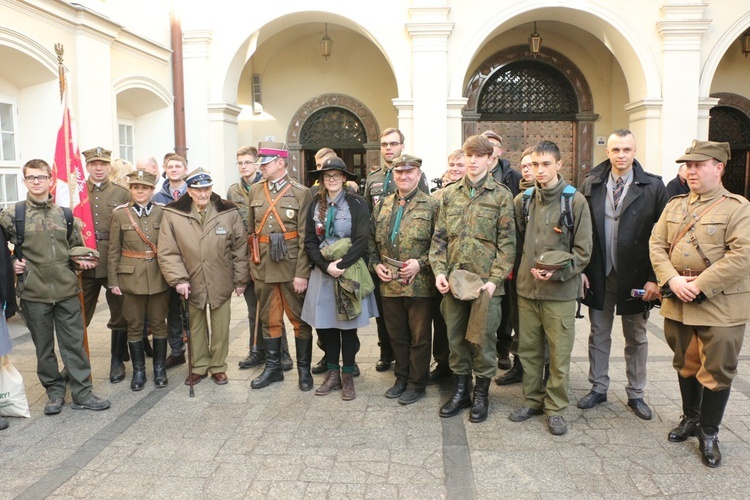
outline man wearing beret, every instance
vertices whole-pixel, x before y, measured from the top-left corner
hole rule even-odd
[[[49,398],[43,410],[46,415],[58,414],[62,411],[67,386],[70,385],[74,409],[104,410],[110,407],[110,402],[93,395],[92,390],[90,361],[85,349],[78,280],[71,263],[71,255],[96,252],[84,247],[80,220],[74,219],[71,212],[56,205],[50,195],[51,168],[44,160],[32,159],[23,166],[24,183],[28,191],[26,200],[17,203],[25,204],[23,237],[17,233],[16,205],[6,208],[0,216],[0,225],[7,236],[7,240],[15,245],[13,267],[17,277],[17,290],[20,300],[22,313],[36,349],[37,361],[37,375]],[[55,338],[57,342],[66,375],[60,372],[55,351]],[[76,269],[91,269],[97,264],[83,259]]]
[[[111,331],[111,350],[110,383],[118,383],[125,379],[125,369],[124,360],[127,354],[127,323],[122,315],[122,297],[112,293],[108,286],[108,256],[111,221],[114,208],[130,201],[130,194],[126,188],[110,182],[109,177],[112,152],[101,147],[96,147],[83,152],[86,162],[86,168],[89,174],[86,184],[92,214],[97,250],[100,256],[100,262],[96,268],[84,271],[81,276],[84,299],[84,310],[87,327],[90,324],[95,312],[101,288],[105,288],[105,294],[110,314],[110,318],[107,326]]]
[[[489,406],[489,385],[497,370],[496,351],[497,331],[501,318],[501,302],[504,283],[512,269],[515,258],[515,234],[512,199],[508,188],[494,180],[487,170],[494,149],[486,137],[470,136],[463,145],[468,170],[464,178],[446,187],[438,208],[438,216],[431,244],[429,258],[435,277],[436,288],[443,296],[441,311],[446,322],[450,353],[449,361],[456,383],[452,396],[439,410],[440,416],[446,418],[459,414],[463,408],[471,407],[469,421],[477,423],[487,419]],[[453,273],[460,272],[471,272],[483,284],[474,288],[474,298],[470,299],[454,290]],[[477,300],[485,303],[484,320],[471,329],[472,311]],[[476,375],[476,387],[471,398],[472,375]]]
[[[259,149],[258,163],[264,180],[253,185],[250,190],[250,204],[248,218],[248,229],[252,231],[258,246],[256,255],[259,259],[250,266],[259,302],[259,311],[266,352],[265,368],[261,375],[251,382],[251,388],[259,389],[284,379],[281,364],[282,330],[284,312],[288,316],[294,329],[297,361],[299,389],[304,391],[311,390],[313,383],[310,367],[312,351],[312,327],[300,318],[310,274],[310,262],[304,243],[307,215],[312,203],[310,190],[289,176],[287,169],[288,151],[284,143],[272,142],[261,142]]]
[[[213,381],[220,386],[229,382],[226,376],[232,291],[241,296],[249,280],[247,246],[247,235],[238,208],[232,203],[221,198],[212,192],[213,182],[209,172],[199,167],[187,175],[187,194],[166,206],[159,234],[158,263],[168,284],[175,288],[176,292],[187,300],[190,320],[193,369],[185,381],[186,385],[198,383],[210,374]],[[207,305],[210,310],[210,331],[208,325]]]
[[[123,315],[128,325],[128,341],[133,367],[131,386],[132,391],[142,390],[147,382],[143,333],[145,318],[153,334],[153,360],[154,382],[157,388],[167,387],[166,365],[167,333],[166,322],[170,289],[163,277],[157,259],[158,236],[163,214],[163,205],[151,201],[157,178],[156,174],[142,170],[128,173],[128,183],[132,196],[132,201],[114,209],[111,226],[108,265],[108,276],[109,286],[114,294],[123,297]]]
[[[606,150],[608,159],[591,170],[582,184],[581,193],[587,198],[593,222],[593,238],[595,250],[582,276],[584,290],[591,290],[582,301],[588,306],[591,328],[589,339],[589,381],[592,386],[590,392],[580,399],[577,406],[582,409],[590,409],[607,400],[610,379],[608,374],[612,331],[615,313],[620,316],[625,343],[624,353],[627,381],[625,388],[629,406],[640,419],[652,419],[652,411],[643,399],[647,380],[648,340],[646,326],[650,301],[657,300],[659,290],[649,256],[648,241],[653,227],[667,202],[667,195],[661,177],[646,172],[636,159],[636,141],[630,130],[615,130],[609,137]],[[646,293],[641,297],[635,297],[630,293],[635,289],[643,289]]]
[[[728,400],[732,381],[737,372],[738,359],[750,313],[750,204],[744,197],[727,192],[722,183],[726,163],[730,156],[730,144],[696,140],[676,162],[686,162],[690,193],[676,196],[669,201],[653,230],[650,242],[650,255],[658,283],[663,287],[661,313],[664,317],[664,335],[674,353],[673,365],[677,373],[682,402],[683,416],[679,425],[668,433],[668,440],[677,443],[697,435],[702,462],[709,467],[718,467],[723,459],[718,444],[718,432]]]
[[[371,267],[378,276],[383,306],[382,311],[395,355],[395,383],[384,395],[391,399],[398,398],[399,404],[406,405],[416,402],[424,395],[429,376],[431,340],[432,304],[435,293],[434,278],[428,258],[431,238],[434,230],[438,201],[418,189],[422,162],[420,158],[405,154],[394,160],[393,174],[398,190],[377,205],[371,219],[372,225],[369,248]]]
[[[553,141],[542,141],[535,146],[531,156],[536,183],[528,199],[524,198],[525,193],[516,197],[516,225],[523,249],[517,276],[518,308],[520,329],[518,353],[523,367],[523,383],[524,405],[510,413],[510,420],[519,422],[544,413],[548,418],[549,431],[554,435],[564,435],[568,429],[563,414],[569,403],[569,374],[572,350],[575,337],[575,320],[576,302],[581,290],[581,273],[590,260],[592,249],[592,231],[590,213],[584,196],[569,186],[559,173],[562,163],[559,148]],[[545,385],[543,379],[545,356],[545,340],[549,346],[550,377]]]

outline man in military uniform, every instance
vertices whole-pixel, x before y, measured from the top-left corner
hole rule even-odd
[[[659,284],[663,287],[661,313],[664,317],[664,334],[674,354],[673,365],[677,372],[684,414],[679,425],[668,434],[668,441],[681,442],[692,436],[698,436],[702,462],[709,467],[718,467],[723,459],[718,444],[718,432],[728,400],[732,381],[737,372],[738,359],[750,313],[750,206],[744,197],[728,192],[721,182],[726,163],[730,158],[730,144],[696,140],[676,162],[686,162],[690,193],[676,196],[669,201],[653,230],[650,241],[650,257]]]
[[[123,315],[128,325],[128,341],[133,367],[131,389],[135,391],[142,390],[147,379],[146,375],[143,332],[145,318],[153,334],[153,359],[154,381],[157,388],[167,387],[167,379],[165,363],[167,342],[166,318],[168,312],[169,288],[161,273],[157,260],[158,235],[162,218],[162,205],[150,201],[157,178],[155,174],[140,169],[127,175],[132,196],[131,202],[114,209],[111,226],[108,265],[108,282],[113,294],[123,297]]]
[[[438,200],[418,190],[422,162],[420,158],[405,154],[394,160],[393,174],[398,190],[376,205],[372,219],[372,228],[369,247],[370,265],[379,278],[383,307],[382,311],[395,355],[395,384],[384,395],[391,399],[397,398],[400,404],[406,405],[416,402],[424,395],[429,376],[431,338],[432,304],[435,293],[434,278],[428,258],[430,244],[435,222]]]
[[[49,398],[43,410],[47,416],[62,412],[66,387],[70,385],[74,409],[104,410],[110,407],[110,401],[99,398],[92,393],[90,362],[84,347],[83,321],[79,299],[78,279],[71,266],[71,256],[95,253],[84,246],[80,221],[53,203],[50,193],[51,168],[44,160],[34,159],[26,163],[23,168],[24,183],[28,191],[26,200],[17,203],[24,204],[23,238],[18,234],[15,204],[5,209],[0,216],[0,223],[9,241],[15,245],[13,268],[18,277],[18,290],[22,312],[36,349],[38,377]],[[56,337],[66,375],[60,373],[54,347]],[[92,269],[95,262],[82,260],[78,269]]]
[[[186,175],[187,195],[166,206],[159,234],[158,262],[167,283],[175,288],[176,292],[187,300],[191,331],[190,343],[193,368],[185,382],[186,386],[197,383],[210,374],[213,381],[219,386],[229,383],[226,375],[229,340],[229,325],[231,317],[231,293],[242,295],[249,280],[247,249],[247,236],[239,211],[235,205],[212,192],[213,181],[209,172],[199,168]],[[210,332],[208,325],[207,305],[210,310]]]
[[[393,161],[403,153],[405,139],[403,133],[395,128],[387,128],[380,135],[380,146],[384,164],[379,167],[373,167],[367,177],[364,193],[364,197],[369,203],[371,214],[380,200],[394,193],[397,189],[392,175]],[[380,357],[375,367],[377,371],[385,371],[389,369],[394,357],[392,346],[383,315],[376,318],[378,337],[378,344],[380,348]],[[419,183],[419,187],[424,193],[429,194],[429,188],[423,171]],[[375,296],[378,308],[382,311],[382,304],[379,287],[375,286]],[[377,284],[377,275],[373,276]]]
[[[493,149],[486,137],[472,135],[463,145],[468,170],[465,178],[446,187],[438,209],[438,217],[432,239],[429,257],[434,273],[437,290],[444,295],[441,310],[447,326],[450,353],[449,362],[457,382],[451,398],[440,408],[440,417],[452,417],[471,405],[470,422],[481,422],[487,419],[489,404],[489,385],[497,370],[496,353],[496,334],[501,318],[501,302],[504,283],[512,269],[515,256],[515,233],[513,209],[510,191],[487,173]],[[457,271],[468,272],[483,284],[470,291],[476,293],[471,300],[454,288],[453,274]],[[471,400],[472,373],[476,374],[476,387]],[[477,327],[469,328],[470,322]]]
[[[249,193],[251,186],[262,179],[262,175],[256,162],[258,154],[257,148],[250,146],[243,146],[238,150],[236,155],[239,172],[241,177],[240,182],[230,185],[226,198],[237,206],[248,234],[252,233],[252,227],[248,227],[248,218],[250,198]],[[259,339],[256,331],[257,297],[252,279],[250,280],[245,290],[244,295],[248,311],[249,329],[249,349],[248,356],[239,362],[239,369],[248,369],[265,362],[265,350],[262,335]],[[292,362],[289,356],[285,328],[282,340],[282,355],[282,368],[286,370],[293,368]],[[288,358],[288,367],[283,366]]]
[[[276,142],[262,142],[259,148],[258,162],[264,180],[251,186],[248,225],[252,223],[257,249],[258,260],[251,265],[251,271],[259,301],[262,329],[266,350],[265,370],[251,384],[252,389],[259,389],[284,379],[281,367],[281,345],[283,314],[287,314],[294,328],[299,384],[300,389],[304,391],[312,389],[313,383],[310,367],[312,346],[312,328],[300,318],[310,271],[310,261],[304,246],[306,220],[312,201],[309,189],[290,177],[287,171],[288,152],[285,144]]]
[[[110,383],[118,383],[125,379],[124,359],[127,353],[127,323],[122,315],[122,298],[112,293],[108,286],[108,263],[107,265],[111,221],[114,208],[129,201],[131,195],[126,188],[110,182],[109,177],[111,158],[111,151],[98,147],[83,152],[89,177],[86,182],[93,220],[96,243],[100,258],[99,264],[96,268],[84,271],[81,276],[84,299],[84,310],[87,327],[90,324],[95,312],[101,288],[105,288],[105,294],[110,313],[110,319],[107,326],[111,331],[111,350]]]

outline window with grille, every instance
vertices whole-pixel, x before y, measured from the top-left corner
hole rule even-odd
[[[479,98],[478,109],[482,120],[533,120],[564,119],[573,120],[578,110],[578,101],[575,91],[567,78],[557,69],[539,61],[517,61],[499,68],[484,85]]]
[[[361,147],[366,141],[366,132],[362,123],[352,112],[342,108],[328,107],[315,112],[304,123],[300,136],[300,143],[306,148],[318,148],[322,147],[343,148]]]
[[[120,122],[119,127],[119,157],[124,160],[126,160],[131,163],[134,163],[134,125]]]

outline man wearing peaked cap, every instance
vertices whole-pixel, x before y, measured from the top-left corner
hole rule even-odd
[[[153,365],[155,386],[160,389],[167,385],[166,365],[167,333],[166,320],[168,312],[169,288],[161,272],[157,259],[158,234],[163,215],[163,205],[151,201],[157,178],[156,174],[142,170],[137,170],[127,175],[132,201],[115,208],[112,218],[108,262],[108,283],[112,293],[123,298],[123,316],[127,323],[127,337],[133,368],[131,388],[135,392],[143,389],[147,380],[146,374],[144,340],[142,335],[145,318],[153,334]]]
[[[677,372],[683,410],[682,421],[668,435],[668,441],[679,442],[697,435],[702,462],[709,467],[718,467],[723,459],[718,444],[718,432],[728,400],[732,382],[737,372],[738,359],[750,313],[750,206],[744,197],[730,193],[721,183],[730,153],[730,144],[696,140],[676,162],[686,164],[690,193],[676,196],[669,201],[653,230],[650,241],[650,255],[658,283],[663,288],[661,313],[664,318],[664,333],[668,343],[674,352],[673,365]]]
[[[258,162],[264,180],[250,187],[250,205],[248,217],[248,229],[254,235],[253,242],[259,246],[254,254],[258,257],[250,266],[260,307],[259,313],[266,350],[266,362],[264,372],[250,383],[253,389],[259,389],[284,379],[281,366],[281,337],[284,311],[289,316],[295,332],[299,388],[304,391],[311,390],[313,383],[310,367],[312,344],[312,328],[300,318],[310,271],[310,260],[305,250],[304,241],[307,216],[312,200],[309,189],[290,177],[287,171],[288,152],[285,144],[276,142],[260,142]]]
[[[118,383],[126,378],[124,361],[127,357],[127,323],[122,314],[122,297],[113,294],[108,285],[108,262],[110,230],[114,207],[127,203],[130,199],[130,194],[126,188],[110,182],[109,177],[112,152],[99,146],[83,152],[89,177],[86,182],[94,227],[85,229],[94,231],[96,242],[96,248],[100,255],[100,262],[96,268],[84,271],[81,275],[84,300],[84,309],[86,325],[90,324],[95,312],[101,288],[105,288],[105,294],[111,318],[106,326],[111,330],[111,350],[110,383]]]
[[[212,192],[213,181],[209,171],[198,167],[186,175],[187,194],[166,206],[159,234],[158,261],[165,279],[188,303],[191,331],[190,341],[193,369],[184,383],[197,383],[210,374],[215,384],[224,385],[229,381],[226,376],[232,292],[242,295],[249,280],[247,249],[247,234],[238,207]],[[207,305],[210,312],[210,329],[208,323]]]

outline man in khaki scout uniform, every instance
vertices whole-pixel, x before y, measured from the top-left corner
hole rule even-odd
[[[155,387],[162,388],[167,386],[166,363],[167,334],[166,319],[168,312],[169,288],[162,275],[157,259],[158,235],[163,214],[162,205],[150,201],[157,179],[155,174],[140,169],[127,175],[132,196],[131,202],[114,209],[111,226],[108,265],[109,286],[113,294],[123,297],[123,315],[128,325],[128,341],[133,368],[131,387],[133,391],[142,390],[147,380],[143,334],[144,313],[153,334],[153,365]]]
[[[383,307],[382,314],[385,319],[395,357],[395,383],[384,395],[391,399],[397,398],[400,404],[407,405],[418,401],[424,394],[429,378],[431,340],[432,304],[435,293],[434,278],[428,258],[431,239],[435,223],[438,200],[418,190],[422,159],[409,155],[403,155],[394,160],[393,174],[398,190],[378,204],[372,217],[372,227],[369,247],[370,265],[379,278]],[[403,264],[394,266],[394,260]]]
[[[299,385],[302,391],[312,390],[313,382],[310,370],[312,343],[312,328],[300,318],[310,271],[310,261],[305,250],[304,242],[306,222],[312,199],[309,189],[290,177],[287,171],[288,152],[285,144],[274,142],[261,142],[259,149],[258,163],[264,180],[253,185],[250,190],[250,202],[248,225],[252,224],[257,248],[255,252],[258,259],[251,264],[251,271],[260,305],[260,318],[266,350],[266,361],[264,372],[250,383],[253,389],[259,389],[284,379],[281,367],[281,345],[283,314],[287,314],[294,328]]]
[[[515,232],[512,199],[509,189],[496,181],[487,171],[494,150],[487,137],[471,136],[463,145],[468,171],[464,178],[446,187],[438,208],[438,216],[431,244],[429,259],[434,272],[437,290],[444,295],[441,308],[447,327],[450,353],[449,361],[456,380],[456,386],[450,398],[440,409],[440,417],[452,417],[471,405],[470,422],[486,421],[489,405],[489,385],[497,370],[496,351],[496,334],[501,318],[501,302],[504,283],[512,269],[515,257]],[[457,271],[468,272],[484,284],[474,289],[474,298],[470,299],[455,289],[452,275]],[[468,328],[476,301],[487,302],[485,314],[476,314],[485,328]],[[476,375],[476,387],[471,400],[472,373]]]
[[[114,208],[130,201],[130,194],[127,189],[109,181],[109,176],[111,161],[111,151],[98,147],[83,152],[86,162],[86,168],[89,174],[86,184],[94,224],[94,228],[86,228],[95,232],[96,245],[101,259],[96,268],[84,271],[81,276],[84,299],[84,308],[86,327],[90,324],[95,312],[101,288],[105,288],[105,294],[110,313],[110,319],[107,326],[111,331],[111,350],[110,383],[118,383],[125,379],[124,359],[127,355],[127,323],[122,314],[122,298],[112,293],[108,286],[108,253],[111,221]]]
[[[653,230],[650,242],[650,256],[659,285],[663,286],[661,313],[664,317],[664,334],[674,353],[673,366],[677,370],[684,414],[679,425],[668,434],[668,441],[681,442],[692,436],[698,436],[702,462],[709,467],[719,467],[722,457],[718,444],[718,432],[728,400],[732,381],[737,372],[738,359],[750,313],[750,205],[744,197],[730,193],[722,186],[722,177],[730,152],[730,144],[696,140],[676,162],[686,162],[690,193],[676,196],[669,201]]]
[[[187,300],[191,331],[190,343],[193,368],[185,382],[186,386],[197,383],[210,374],[213,381],[220,386],[228,383],[226,376],[232,292],[242,295],[249,280],[248,270],[247,235],[239,211],[235,205],[212,192],[213,182],[209,172],[199,168],[186,175],[187,194],[166,206],[159,234],[158,263],[168,284]],[[210,336],[208,326],[207,305],[210,310]]]

